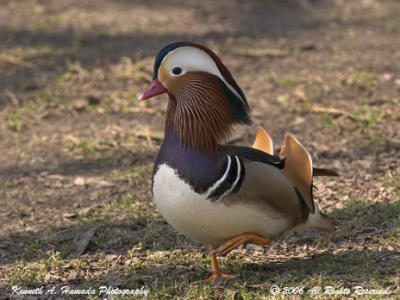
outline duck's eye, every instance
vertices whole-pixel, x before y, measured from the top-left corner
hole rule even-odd
[[[182,72],[182,68],[177,66],[176,66],[172,68],[172,73],[175,75],[180,75]]]

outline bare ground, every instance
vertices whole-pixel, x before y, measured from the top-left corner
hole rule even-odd
[[[270,286],[277,283],[281,288],[303,286],[308,290],[316,286],[353,287],[360,285],[367,289],[388,289],[390,297],[400,297],[400,27],[400,2],[393,0],[323,1],[301,0],[217,1],[93,1],[0,1],[0,223],[0,295],[10,296],[12,286],[94,288],[104,285],[131,289],[143,286],[150,290],[149,298],[220,298],[247,299],[271,297]],[[267,129],[278,145],[286,132],[294,133],[312,154],[315,165],[336,168],[342,177],[316,179],[316,198],[322,209],[343,223],[335,236],[314,232],[289,236],[265,248],[250,245],[233,252],[221,261],[225,272],[241,274],[237,279],[215,285],[190,285],[192,281],[208,276],[210,265],[206,248],[176,233],[161,217],[153,204],[150,189],[152,164],[161,142],[166,96],[139,104],[136,97],[145,88],[151,77],[153,57],[164,44],[178,40],[190,40],[203,43],[218,53],[245,92],[252,108],[253,126],[238,129],[237,144],[250,144],[259,125]],[[321,293],[305,297],[335,298]]]

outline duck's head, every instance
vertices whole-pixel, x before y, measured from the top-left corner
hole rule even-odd
[[[213,150],[229,135],[232,125],[241,123],[250,124],[249,107],[244,94],[227,69],[216,54],[206,47],[192,42],[176,42],[163,47],[155,57],[153,79],[150,85],[139,98],[141,100],[150,98],[167,92],[170,99],[167,111],[166,130],[172,126],[183,143],[190,147],[201,150]]]

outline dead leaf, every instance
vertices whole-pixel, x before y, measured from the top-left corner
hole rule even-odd
[[[108,254],[110,255],[106,255],[105,260],[106,258],[106,261],[110,262],[117,258],[117,255]]]
[[[78,214],[81,216],[87,215],[91,210],[97,207],[99,207],[99,205],[91,205],[93,206],[86,207],[79,210]]]
[[[293,95],[297,98],[302,101],[306,101],[307,99],[307,97],[303,86],[300,86],[298,87],[294,90]]]
[[[98,176],[94,177],[90,177],[83,179],[82,177],[82,179],[85,185],[86,184],[90,184],[103,187],[109,187],[114,186],[114,184],[110,182],[105,180],[101,177],[97,177]],[[78,177],[78,178],[74,180],[76,180],[81,177]],[[78,185],[84,185],[82,184],[77,184]],[[74,181],[75,185],[76,183]],[[79,183],[81,182],[80,180]]]
[[[258,284],[248,285],[246,286],[253,288],[258,288],[271,284],[271,283],[267,281],[267,282],[262,283]]]
[[[87,100],[85,99],[78,99],[74,100],[72,104],[72,108],[77,111],[83,111],[88,105],[89,104]]]
[[[62,216],[64,218],[73,218],[77,216],[77,214],[75,213],[68,212],[70,213],[63,213]]]
[[[76,185],[80,185],[79,186],[85,185],[85,179],[81,177],[76,177],[74,181],[75,186]]]
[[[78,275],[78,271],[76,270],[71,270],[68,276],[68,280],[72,280],[76,279],[77,275]]]

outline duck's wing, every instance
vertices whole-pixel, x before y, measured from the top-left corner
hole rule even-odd
[[[242,166],[244,170],[240,188],[236,190],[237,196],[235,199],[255,205],[261,210],[270,208],[293,226],[303,223],[307,226],[332,231],[334,231],[335,223],[321,213],[319,211],[314,203],[312,191],[312,178],[314,174],[311,157],[302,144],[292,135],[286,135],[281,149],[280,156],[275,156],[254,148],[237,146],[225,146],[224,150],[229,155],[236,157],[242,162]],[[321,176],[327,173],[334,176],[336,172],[324,169],[317,169]]]
[[[284,158],[277,156],[273,156],[259,150],[248,147],[226,145],[221,148],[221,157],[224,157],[224,162],[220,172],[220,175],[214,184],[207,189],[207,198],[213,201],[220,201],[225,199],[230,195],[238,192],[246,175],[246,168],[245,163],[249,161],[269,165],[278,170],[284,168]]]
[[[248,147],[232,146],[226,146],[227,152],[231,155],[237,156],[241,159],[263,163],[273,166],[278,167],[285,176],[293,183],[295,190],[298,195],[299,200],[307,206],[308,211],[314,213],[315,209],[312,191],[313,181],[313,169],[311,156],[305,148],[294,136],[287,134],[281,148],[280,156],[274,156],[258,149]],[[268,134],[263,129],[259,129],[255,144],[263,150],[272,150],[266,148],[271,148],[272,142]]]
[[[244,171],[240,189],[237,189],[238,194],[238,198],[245,199],[241,201],[251,202],[259,206],[261,210],[265,206],[269,206],[279,213],[290,219],[292,224],[299,224],[307,219],[309,210],[303,195],[291,180],[282,171],[285,166],[285,158],[271,155],[259,150],[250,147],[234,146],[229,145],[224,148],[225,152],[230,156],[239,158],[242,163]]]
[[[254,148],[242,146],[227,145],[222,148],[224,152],[229,155],[237,155],[241,159],[251,161],[255,161],[271,165],[279,169],[283,168],[285,164],[285,156],[275,156]]]

